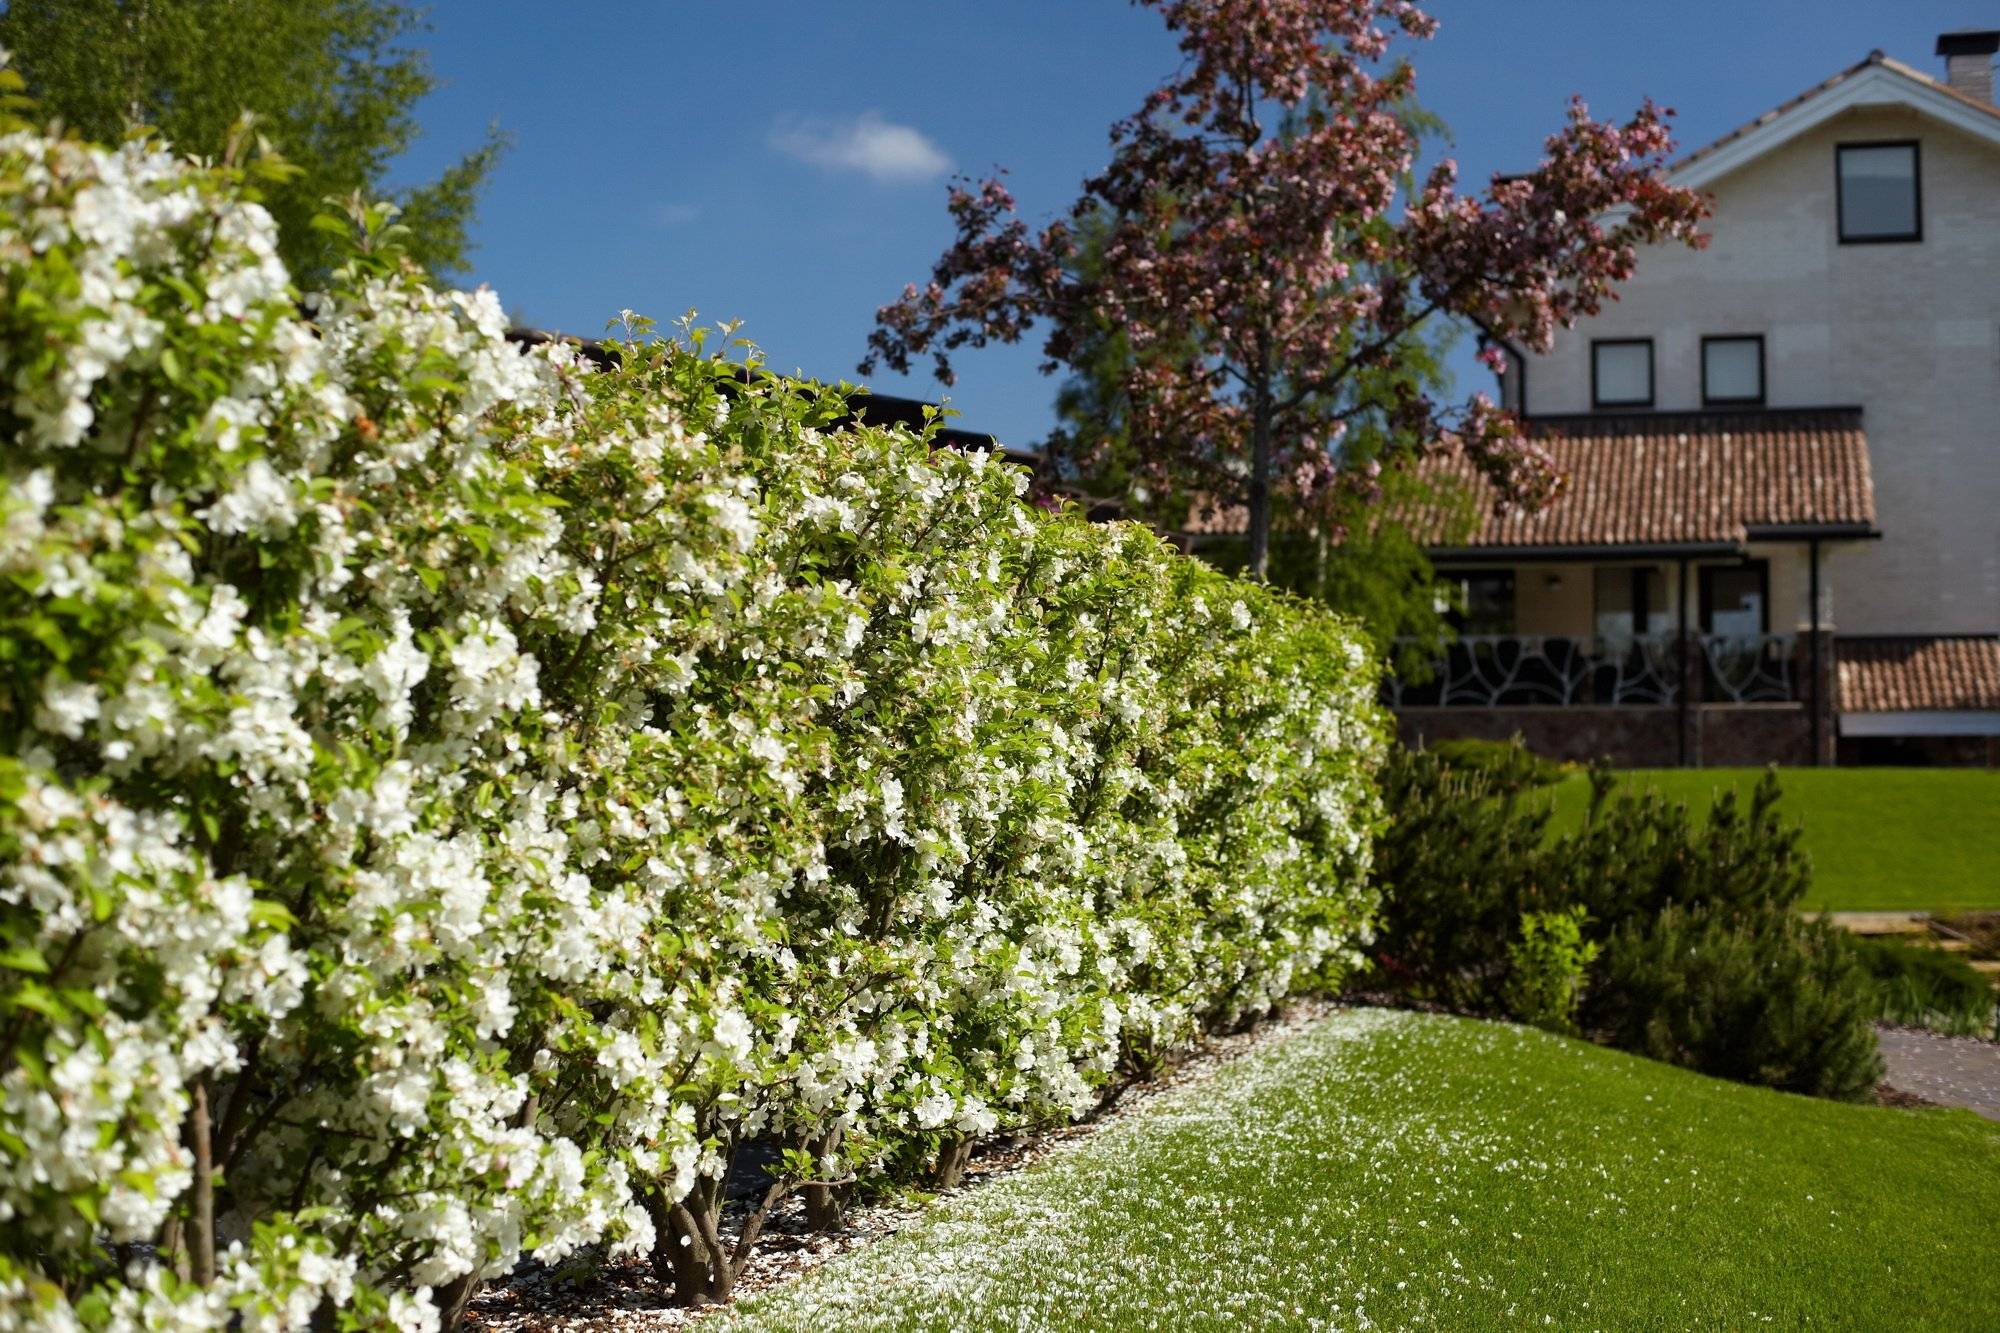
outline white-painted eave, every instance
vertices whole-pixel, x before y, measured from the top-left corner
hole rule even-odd
[[[1839,733],[1845,736],[2000,736],[2000,710],[1900,710],[1900,711],[1846,712],[1839,715]]]
[[[1906,107],[2000,149],[2000,116],[1920,77],[1900,71],[1893,63],[1870,62],[1846,77],[1775,114],[1721,146],[1698,153],[1666,174],[1672,184],[1701,189],[1757,158],[1851,110],[1892,106]]]

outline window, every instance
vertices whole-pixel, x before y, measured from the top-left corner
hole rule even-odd
[[[1592,400],[1595,407],[1634,406],[1651,406],[1654,400],[1653,369],[1653,345],[1650,339],[1617,339],[1592,341]]]
[[[1491,571],[1440,571],[1439,579],[1457,592],[1458,608],[1448,615],[1449,622],[1463,635],[1511,635],[1515,628],[1515,580],[1512,570]]]
[[[1747,561],[1739,565],[1703,567],[1701,571],[1701,628],[1705,632],[1727,637],[1750,637],[1768,632],[1768,565],[1762,561]]]
[[[1921,241],[1921,199],[1918,144],[1914,141],[1845,144],[1837,146],[1837,201],[1839,240],[1843,243]]]
[[[1509,344],[1482,339],[1482,348],[1491,347],[1498,349],[1504,368],[1496,375],[1499,404],[1503,409],[1518,413],[1525,412],[1524,377],[1525,369],[1522,357]]]
[[[1667,628],[1665,582],[1661,569],[1649,566],[1598,566],[1594,573],[1595,630],[1600,638],[1616,643],[1628,643],[1632,638]]]
[[[1764,338],[1760,335],[1707,336],[1702,339],[1702,390],[1704,404],[1755,404],[1764,402]]]

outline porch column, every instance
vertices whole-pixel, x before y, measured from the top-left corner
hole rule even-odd
[[[1688,559],[1682,556],[1678,562],[1678,580],[1677,599],[1678,627],[1677,635],[1679,764],[1683,767],[1700,766],[1700,722],[1698,694],[1702,677],[1699,662],[1699,649],[1690,630]]]

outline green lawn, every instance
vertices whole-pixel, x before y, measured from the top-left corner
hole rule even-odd
[[[1815,885],[1808,904],[1836,910],[1943,910],[2000,907],[2000,771],[1964,769],[1825,768],[1780,770],[1781,812],[1804,825],[1804,844],[1812,857]],[[1630,771],[1622,776],[1704,809],[1719,790],[1733,789],[1747,796],[1763,769],[1668,769]],[[1590,794],[1586,778],[1569,778],[1555,789],[1559,821],[1579,821]]]
[[[1745,1328],[1750,1327],[1991,1328],[2000,1284],[2000,1127],[1959,1111],[1905,1111],[1815,1101],[1705,1078],[1628,1055],[1501,1024],[1381,1011],[1342,1013],[1051,1155],[1035,1167],[940,1204],[909,1228],[741,1305],[722,1326],[761,1329],[1113,1329],[1208,1330],[1377,1327]]]

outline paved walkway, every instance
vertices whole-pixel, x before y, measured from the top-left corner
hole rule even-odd
[[[1879,1045],[1886,1067],[1885,1082],[1891,1087],[1936,1103],[1967,1108],[1988,1119],[2000,1120],[2000,1043],[1965,1037],[1950,1037],[1917,1030],[1885,1027],[1879,1030]]]

